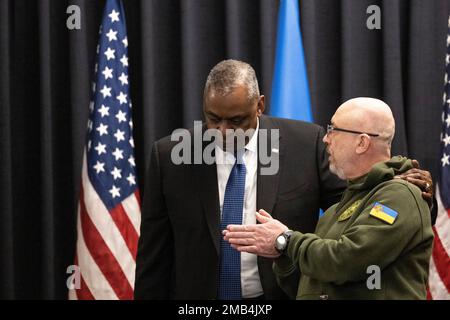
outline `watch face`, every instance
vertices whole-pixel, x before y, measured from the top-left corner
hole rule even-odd
[[[281,236],[277,237],[276,243],[278,251],[279,250],[283,250],[285,248],[286,244],[286,239],[283,235],[279,235]]]

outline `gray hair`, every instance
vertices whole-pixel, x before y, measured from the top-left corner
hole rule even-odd
[[[220,95],[225,96],[237,87],[242,85],[246,87],[248,91],[248,98],[250,101],[256,98],[259,98],[260,94],[258,83],[254,69],[247,63],[241,61],[229,59],[230,60],[224,60],[213,67],[208,76],[204,90],[204,96],[211,91]]]

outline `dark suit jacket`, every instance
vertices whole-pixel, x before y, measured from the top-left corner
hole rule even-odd
[[[219,244],[221,235],[220,224],[220,213],[216,165],[192,164],[174,165],[171,160],[171,150],[178,142],[171,142],[169,136],[156,142],[153,146],[143,201],[141,231],[138,249],[136,272],[135,299],[215,299],[217,295],[219,256]],[[257,186],[257,209],[264,209],[292,229],[306,233],[314,231],[318,218],[319,208],[325,209],[339,201],[346,183],[329,172],[325,146],[322,140],[325,131],[317,125],[303,122],[262,116],[260,120],[260,129],[280,129],[279,155],[280,165],[277,174],[270,176],[260,174],[261,163],[258,167]],[[272,269],[272,260],[259,257],[258,264],[263,290],[267,299],[285,299],[285,295],[277,285]]]

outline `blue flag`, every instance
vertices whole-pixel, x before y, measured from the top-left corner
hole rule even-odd
[[[298,0],[281,0],[279,9],[278,26],[275,67],[272,88],[272,92],[270,114],[273,116],[301,120],[312,122],[313,120],[310,104],[310,99],[306,67],[305,62],[300,29]]]
[[[273,80],[270,113],[272,116],[313,122],[310,100],[308,81],[300,27],[298,0],[281,0],[280,4],[278,20],[278,28],[276,48],[275,67]],[[319,210],[319,216],[323,216],[323,211]]]

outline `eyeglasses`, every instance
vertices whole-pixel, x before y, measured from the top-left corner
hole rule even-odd
[[[373,137],[378,137],[379,135],[380,134],[375,134],[363,132],[351,130],[334,127],[333,125],[329,124],[327,126],[327,134],[329,134],[333,131],[338,131],[350,133],[357,134],[366,134]]]

